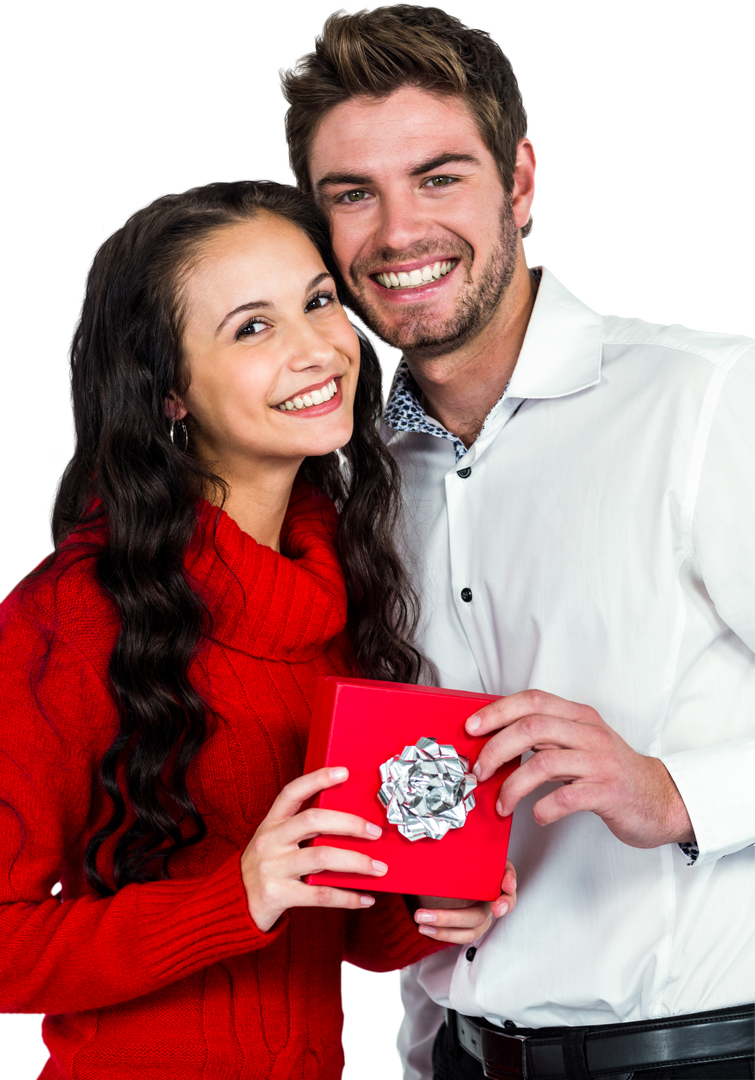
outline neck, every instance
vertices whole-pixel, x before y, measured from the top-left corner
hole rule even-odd
[[[258,543],[280,552],[280,534],[299,464],[288,464],[288,468],[279,470],[272,467],[269,471],[251,476],[229,474],[229,470],[219,470],[228,487],[228,495],[222,508],[238,526]]]
[[[457,349],[429,360],[423,360],[421,356],[405,352],[406,362],[423,394],[425,411],[469,447],[477,437],[487,415],[501,396],[514,370],[524,339],[537,292],[537,283],[527,268],[521,237],[518,242],[516,267],[513,278],[492,318],[477,336]]]

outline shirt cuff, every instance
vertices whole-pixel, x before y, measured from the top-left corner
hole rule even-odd
[[[680,845],[697,867],[755,844],[755,795],[751,778],[755,775],[755,739],[743,739],[709,746],[704,748],[661,756],[662,760],[678,789],[688,811],[695,835],[696,855],[689,845]]]

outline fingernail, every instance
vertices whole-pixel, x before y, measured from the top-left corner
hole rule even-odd
[[[360,900],[361,904],[365,906],[372,906],[375,902],[375,898],[371,896],[367,895],[361,895]]]
[[[502,804],[499,799],[496,803],[496,808],[495,806],[496,811],[500,816],[504,816],[504,812]]]
[[[388,866],[383,862],[376,860],[372,860],[372,865],[374,870],[378,873],[383,874],[387,872]]]
[[[345,780],[348,776],[348,769],[344,767],[335,767],[330,770],[330,776],[332,780],[337,781]]]
[[[429,936],[435,936],[437,932],[436,928],[429,926],[425,926],[423,925],[418,928],[420,933]]]
[[[509,904],[504,902],[500,907],[499,912],[500,910],[500,917],[504,916],[509,910]]]
[[[481,721],[478,717],[474,716],[467,720],[466,725],[466,729],[468,733],[472,734],[480,728],[481,724]]]
[[[382,832],[382,828],[371,822],[367,822],[365,829],[368,835],[376,838],[381,836]]]
[[[427,911],[419,911],[415,914],[415,918],[418,923],[431,923],[437,921],[437,917],[434,913]]]
[[[480,776],[481,778],[482,770],[480,766],[479,763],[475,763],[472,770],[474,774],[479,780]]]

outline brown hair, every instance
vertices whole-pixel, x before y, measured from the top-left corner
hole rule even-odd
[[[476,119],[481,137],[497,163],[505,191],[512,193],[518,143],[527,131],[527,120],[515,74],[506,56],[486,32],[467,28],[461,21],[438,8],[399,4],[353,14],[335,13],[327,19],[314,51],[302,57],[294,69],[282,73],[283,93],[290,105],[285,120],[291,166],[300,189],[311,191],[308,163],[309,147],[324,116],[333,107],[355,96],[385,97],[402,86],[416,86],[437,93],[462,97]],[[525,237],[531,229],[531,218],[521,233]]]

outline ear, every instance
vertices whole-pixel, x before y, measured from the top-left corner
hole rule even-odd
[[[529,139],[524,138],[518,143],[516,163],[514,173],[514,186],[512,194],[512,206],[515,224],[520,229],[525,227],[530,217],[530,210],[534,197],[534,179],[536,164],[534,149]]]
[[[175,421],[179,421],[184,419],[188,411],[181,399],[176,396],[171,392],[164,400],[164,415],[170,420]]]

